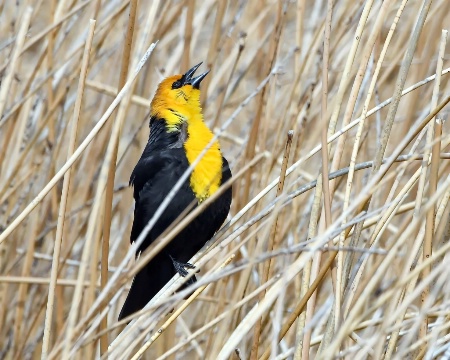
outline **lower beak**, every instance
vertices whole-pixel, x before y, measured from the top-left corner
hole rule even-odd
[[[204,73],[192,79],[191,79],[190,83],[194,88],[199,89],[201,81],[204,79],[209,72],[209,70]]]
[[[198,76],[193,78],[195,71],[199,68],[202,63],[201,61],[200,63],[194,66],[185,73],[183,77],[184,77],[184,83],[192,85],[194,88],[199,89],[200,84],[201,82],[206,76],[209,72],[209,71],[206,72]]]

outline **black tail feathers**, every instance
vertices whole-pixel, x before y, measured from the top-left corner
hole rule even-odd
[[[159,254],[149,262],[134,278],[129,292],[118,318],[119,321],[128,316],[142,309],[165,285],[175,274],[175,270],[170,257]]]
[[[142,309],[169,281],[176,273],[176,271],[171,258],[167,255],[163,254],[159,254],[149,262],[134,278],[129,292],[118,318],[119,321],[128,316]],[[192,276],[184,285],[180,287],[180,291],[184,289],[195,282],[196,282],[196,277]]]

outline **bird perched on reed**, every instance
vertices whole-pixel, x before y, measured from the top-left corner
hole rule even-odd
[[[130,185],[134,186],[134,197],[135,201],[134,218],[130,241],[134,242],[182,175],[204,150],[213,138],[213,134],[204,122],[200,101],[200,83],[209,72],[193,77],[201,63],[188,70],[184,75],[171,76],[161,82],[151,103],[149,139],[141,156],[131,175]],[[120,320],[143,308],[177,272],[182,276],[187,276],[187,268],[194,268],[188,262],[218,230],[225,220],[229,212],[232,197],[231,186],[214,201],[164,247],[134,278],[128,295],[119,316]],[[187,207],[194,203],[194,208],[214,194],[222,184],[232,177],[227,160],[222,155],[218,141],[214,141],[162,214],[148,234],[137,252],[136,257],[159,237]]]

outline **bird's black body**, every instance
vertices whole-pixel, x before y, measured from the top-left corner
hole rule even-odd
[[[135,241],[163,201],[189,166],[183,144],[187,136],[186,129],[181,128],[174,132],[167,132],[164,121],[153,117],[150,122],[151,128],[149,140],[140,159],[131,174],[130,184],[134,186],[134,197],[135,201],[134,220],[131,235],[131,242]],[[177,272],[174,266],[173,259],[181,263],[187,263],[192,256],[196,254],[221,226],[225,220],[229,211],[232,196],[230,187],[188,225],[157,255],[135,276],[130,291],[119,316],[119,320],[143,308],[147,303]],[[198,204],[188,178],[164,211],[151,230],[140,247],[138,253],[144,250],[163,233],[184,210],[193,203]],[[232,177],[227,161],[223,157],[222,178],[222,184]]]

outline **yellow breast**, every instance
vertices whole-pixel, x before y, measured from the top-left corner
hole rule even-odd
[[[222,177],[222,168],[223,164],[222,155],[220,151],[219,143],[216,140],[207,151],[195,167],[190,178],[190,185],[200,203],[216,192],[221,183]],[[200,117],[195,117],[190,119],[187,129],[188,137],[184,145],[186,154],[189,164],[192,164],[207,146],[213,137],[213,134],[204,123]]]

